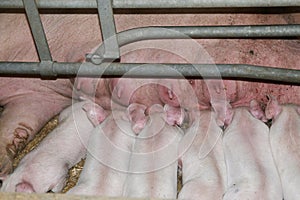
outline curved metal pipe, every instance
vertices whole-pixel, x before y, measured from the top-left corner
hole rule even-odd
[[[248,25],[234,26],[191,26],[169,27],[164,26],[162,27],[149,27],[137,28],[128,30],[118,33],[118,41],[120,46],[124,46],[124,45],[138,41],[144,40],[157,39],[187,39],[191,38],[196,39],[206,39],[229,38],[277,38],[296,37],[300,37],[300,24],[295,25],[258,25],[252,26]]]
[[[161,39],[205,39],[228,38],[283,38],[283,39],[296,37],[300,37],[300,25],[298,24],[296,25],[267,25],[245,26],[201,26],[159,27],[150,27],[136,28],[124,31],[117,33],[117,38],[119,47],[135,42],[144,40]],[[100,64],[104,59],[104,48],[103,44],[92,54],[87,56],[87,59],[91,60],[95,64]]]

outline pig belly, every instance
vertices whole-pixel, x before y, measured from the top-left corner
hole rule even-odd
[[[190,130],[196,133],[193,142],[186,152],[185,151],[181,158],[182,166],[182,179],[183,187],[178,196],[179,199],[194,200],[192,199],[215,200],[221,199],[225,191],[226,171],[221,136],[223,132],[216,122],[213,115],[214,113],[206,110],[200,112],[199,123],[196,123],[188,129],[186,135],[190,135]],[[193,127],[197,124],[198,127]]]
[[[224,200],[243,199],[268,199],[272,200],[276,199],[281,200],[283,199],[280,179],[272,157],[268,136],[269,130],[265,124],[252,116],[246,108],[238,108],[234,110],[234,115],[231,124],[225,129],[223,140],[223,146],[227,171],[227,188],[223,198]]]
[[[152,198],[175,199],[177,194],[177,167],[178,147],[179,141],[182,136],[182,133],[180,129],[166,124],[163,117],[164,113],[160,112],[152,113],[148,116],[150,117],[144,129],[139,134],[134,145],[130,162],[129,173],[130,173],[126,181],[124,192],[124,197],[141,198]]]
[[[26,155],[21,161],[13,173],[4,179],[1,191],[10,192],[31,192],[44,193],[50,190],[54,192],[59,192],[63,188],[68,171],[69,167],[70,168],[78,162],[85,156],[86,148],[90,133],[94,127],[81,107],[87,103],[93,103],[84,101],[82,102],[76,103],[64,110],[59,117],[59,125],[40,143],[38,147]]]
[[[299,149],[300,137],[299,139],[300,129],[300,116],[296,109],[297,106],[290,105],[286,105],[282,107],[282,111],[273,123],[270,129],[270,142],[273,155],[281,180],[283,191],[283,195],[285,200],[293,200],[300,199],[300,193],[299,189],[300,181],[300,168]]]
[[[17,152],[23,148],[48,121],[66,107],[71,104],[72,88],[71,84],[69,80],[45,81],[37,79],[15,78],[0,77],[0,105],[5,107],[1,115],[0,122],[0,176],[11,172],[12,168],[12,160]]]
[[[113,197],[118,197],[122,196],[125,182],[128,174],[129,163],[133,144],[135,140],[135,135],[131,128],[131,125],[124,111],[114,111],[103,123],[99,125],[93,130],[88,146],[88,152],[84,167],[79,179],[77,185],[68,191],[68,194],[93,195],[97,195]]]
[[[155,104],[161,104],[161,101],[156,88],[156,83],[159,81],[154,79],[150,79],[120,78],[115,78],[108,81],[110,83],[108,83],[111,93],[111,99],[116,103],[123,106],[127,106],[133,103],[136,103],[144,105],[148,107],[149,107]]]

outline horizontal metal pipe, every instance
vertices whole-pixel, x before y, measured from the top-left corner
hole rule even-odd
[[[260,66],[236,64],[216,64],[218,65],[210,64],[150,64],[116,63],[103,63],[99,65],[95,65],[91,63],[59,63],[53,62],[52,69],[53,73],[63,77],[74,77],[78,76],[93,77],[120,77],[124,75],[127,77],[144,78],[218,78],[216,79],[224,78],[245,79],[259,81],[270,81],[291,83],[296,84],[300,84],[300,70],[295,70]],[[39,77],[40,71],[39,63],[17,62],[13,63],[9,62],[0,62],[0,76],[19,76],[34,75]]]
[[[223,8],[234,7],[291,7],[295,6],[296,7],[300,6],[300,0],[270,0],[266,1],[258,0],[238,0],[240,1],[234,0],[187,0],[183,1],[177,0],[139,0],[112,0],[113,8],[118,9],[133,9],[156,8],[213,8]],[[39,0],[37,3],[38,8],[65,8],[69,9],[74,8],[84,9],[97,8],[96,0]],[[0,0],[0,8],[7,8],[11,9],[18,8],[23,8],[22,0]]]

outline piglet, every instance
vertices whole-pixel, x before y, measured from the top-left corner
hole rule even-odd
[[[281,179],[284,199],[287,200],[293,200],[300,199],[300,192],[299,188],[300,182],[300,147],[299,149],[300,141],[300,106],[290,104],[280,105],[275,98],[271,97],[266,108],[266,114],[267,118],[273,119],[272,124],[270,128],[270,140],[271,148],[276,165]]]
[[[254,200],[260,199],[267,200],[282,200],[283,197],[282,192],[280,179],[275,165],[273,159],[269,142],[269,128],[264,123],[253,116],[247,107],[235,108],[232,121],[226,129],[223,138],[223,146],[228,177],[226,191],[223,198],[225,200],[239,200],[243,199]]]
[[[149,119],[146,124],[144,129],[138,135],[134,144],[129,166],[129,175],[126,181],[123,195],[126,197],[141,198],[154,198],[175,199],[177,194],[177,169],[178,147],[179,141],[182,137],[183,133],[181,129],[175,126],[168,125],[165,121],[165,113],[163,107],[160,105],[156,104],[149,108]]]
[[[102,121],[107,114],[101,107],[89,101],[84,101],[82,102],[74,103],[73,105],[65,109],[59,116],[59,125],[32,151],[23,158],[13,173],[4,178],[4,179],[1,191],[10,192],[43,193],[48,191],[59,192],[64,186],[68,171],[68,169],[77,163],[85,156],[87,143],[91,132],[94,127],[90,120],[88,118],[85,109],[89,110],[91,112],[96,109],[98,114],[100,113]]]
[[[205,110],[200,112],[200,116],[185,133],[185,139],[190,136],[189,143],[186,142],[186,150],[181,157],[182,173],[182,180],[183,186],[178,196],[178,199],[193,200],[195,199],[200,200],[217,200],[222,199],[222,196],[225,190],[226,174],[226,170],[221,137],[223,133],[222,129],[217,124],[215,114],[213,111]]]
[[[137,134],[142,130],[146,120],[146,117],[144,113],[145,107],[139,104],[132,104],[125,110],[114,110],[108,118],[94,129],[91,135],[88,146],[88,152],[84,167],[79,179],[77,185],[68,191],[68,194],[93,195],[98,195],[114,197],[121,196],[123,195],[123,190],[128,173],[129,163],[132,152],[133,145]],[[94,116],[89,116],[94,123],[94,125],[97,125],[97,117],[95,121]]]

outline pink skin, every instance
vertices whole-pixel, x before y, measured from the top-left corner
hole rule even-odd
[[[299,176],[296,175],[300,173],[299,147],[300,139],[299,141],[300,119],[300,106],[291,104],[279,104],[277,100],[273,97],[270,97],[270,100],[266,108],[266,115],[272,119],[272,124],[270,128],[269,139],[270,137],[270,144],[273,155],[274,161],[277,167],[280,177],[282,185],[283,195],[284,199],[299,199],[300,195],[299,188],[300,180]]]
[[[200,112],[198,128],[196,123],[191,126],[185,133],[187,135],[195,134],[192,143],[187,143],[186,150],[181,156],[182,174],[182,179],[183,187],[178,195],[178,199],[195,199],[199,200],[216,199],[221,199],[225,191],[226,175],[226,170],[221,136],[223,132],[216,122],[214,112],[209,110],[204,110]]]
[[[90,121],[82,107],[88,108],[95,107],[101,113],[102,117],[98,120],[104,120],[107,114],[102,108],[98,108],[99,106],[91,102],[84,101],[82,102],[76,103],[64,110],[59,117],[59,125],[41,142],[39,146],[25,156],[21,161],[13,173],[5,177],[0,191],[5,192],[23,192],[30,193],[34,192],[39,193],[44,193],[50,190],[54,192],[60,192],[64,185],[67,175],[68,169],[81,160],[85,156],[86,148],[90,134],[94,127]]]
[[[87,103],[82,106],[82,109],[85,111],[88,118],[93,125],[96,126],[101,123],[101,122],[105,120],[105,119],[109,114],[109,112],[105,110],[100,106],[97,104],[91,103]]]
[[[200,93],[203,89],[203,82],[198,80],[164,80],[164,86],[158,85],[158,90],[161,98],[164,103],[170,105],[174,107],[179,107],[184,108],[188,110],[203,110],[207,109],[211,107],[216,113],[216,118],[218,126],[227,126],[230,122],[232,117],[231,106],[227,98],[226,94],[222,89],[224,86],[222,81],[214,80],[207,80],[205,84],[209,86],[206,93]],[[197,97],[203,97],[201,96],[206,95],[209,94],[209,101],[203,100]]]
[[[233,118],[231,124],[225,129],[223,139],[223,148],[225,157],[227,173],[227,182],[226,191],[223,197],[224,200],[251,199],[261,199],[272,200],[276,199],[281,200],[283,199],[280,180],[269,144],[269,128],[261,121],[252,116],[247,107],[242,107],[240,108],[235,108]]]
[[[4,109],[0,119],[0,176],[8,173],[12,171],[12,160],[18,151],[22,149],[46,123],[48,121],[54,116],[58,114],[62,109],[71,104],[72,87],[70,82],[66,80],[48,81],[42,81],[38,79],[13,78],[1,78],[0,81],[0,105],[4,106]]]
[[[109,88],[112,95],[112,100],[116,103],[122,105],[126,107],[132,103],[136,103],[146,105],[144,106],[149,107],[154,104],[161,104],[160,98],[156,88],[156,82],[150,79],[138,79],[118,78],[113,78],[108,81]]]
[[[126,110],[126,114],[128,119],[131,123],[131,127],[134,133],[137,134],[143,129],[147,121],[147,118],[145,112],[147,107],[141,104],[133,103],[128,106]],[[105,111],[101,106],[97,106],[90,104],[83,106],[83,110],[85,110],[89,119],[93,124],[95,126],[99,125],[106,117],[108,115],[108,111]],[[105,115],[102,114],[105,113]]]
[[[54,81],[43,80],[30,78],[10,78],[0,77],[0,105],[5,107],[0,119],[0,177],[12,172],[12,160],[17,152],[23,148],[45,124],[48,121],[66,107],[72,104],[72,85],[69,79],[61,79]],[[96,28],[87,32],[88,27],[92,27],[94,23],[93,20],[97,21],[97,16],[51,15],[42,15],[42,19],[53,60],[60,62],[75,62],[82,59],[85,55],[96,43],[100,43],[100,30]],[[25,14],[0,14],[1,21],[0,26],[0,61],[38,62],[38,58],[30,30],[26,18]],[[92,42],[87,42],[87,38],[94,38]],[[65,31],[67,30],[77,30],[75,31]]]
[[[194,110],[188,111],[182,108],[178,107],[174,107],[167,104],[164,105],[164,110],[165,114],[164,119],[168,125],[174,126],[178,126],[184,129],[185,129],[191,126],[196,118],[197,118],[199,113],[198,112]]]
[[[276,119],[278,116],[282,111],[282,107],[278,101],[274,96],[270,95],[268,96],[269,98],[269,102],[268,102],[266,107],[265,114],[267,119]]]
[[[167,104],[164,106],[164,110],[166,114],[166,115],[165,119],[166,123],[172,126],[176,125],[181,126],[183,124],[185,117],[185,113],[183,108],[173,107]]]
[[[124,191],[123,195],[126,197],[137,198],[151,198],[174,199],[176,198],[177,190],[177,153],[179,141],[182,137],[183,133],[178,127],[167,125],[164,120],[165,114],[162,106],[155,103],[149,110],[149,118],[152,118],[147,123],[144,129],[138,135],[132,149],[132,155],[130,160],[129,171],[132,173],[129,173],[124,186]]]
[[[67,194],[93,195],[97,195],[113,197],[118,197],[122,196],[125,182],[128,175],[127,171],[129,167],[129,162],[131,154],[131,151],[135,141],[136,135],[131,128],[131,123],[128,117],[129,117],[130,111],[122,109],[124,110],[115,110],[101,123],[99,122],[96,128],[92,132],[88,146],[88,152],[84,168],[80,175],[77,185],[69,190]],[[89,118],[93,118],[94,115]],[[96,119],[100,119],[97,116]]]
[[[5,108],[0,124],[0,174],[6,174],[11,171],[11,160],[17,150],[21,149],[24,143],[34,135],[44,124],[48,120],[69,104],[71,95],[69,80],[58,80],[56,85],[51,81],[44,85],[45,81],[33,79],[28,79],[24,82],[19,79],[11,79],[9,86],[2,87],[1,97],[5,98],[9,95],[20,99],[16,101],[9,98],[5,103],[1,103]],[[203,46],[215,63],[240,63],[299,69],[299,53],[300,46],[298,40],[244,40],[234,39],[232,40],[196,40],[199,44]],[[52,55],[54,60],[61,62],[70,62],[77,61],[83,58],[86,52],[90,52],[101,39],[99,27],[93,25],[98,24],[98,15],[42,15],[42,19]],[[243,81],[236,81],[224,80],[224,89],[227,98],[211,100],[211,96],[202,80],[198,80],[194,90],[198,99],[199,109],[206,109],[212,106],[217,113],[219,124],[229,124],[228,120],[231,114],[227,112],[228,108],[249,105],[251,100],[256,99],[259,104],[266,104],[268,100],[266,94],[274,95],[280,104],[287,103],[300,104],[300,86],[266,84]],[[241,24],[277,24],[300,23],[299,14],[289,15],[228,14],[204,15],[199,14],[183,15],[154,15],[116,15],[117,31],[147,25],[224,25]],[[7,61],[38,61],[37,55],[29,28],[24,14],[1,14],[0,33],[0,60]],[[163,41],[150,41],[156,43],[158,48],[128,52],[121,57],[122,62],[153,62],[165,63],[176,62],[194,62],[205,63],[206,59],[196,51],[188,59],[180,56],[193,51],[176,44],[176,39],[169,48],[171,52],[160,51],[159,46]],[[125,100],[113,97],[114,101],[126,106],[132,103],[141,103],[148,107],[155,103],[174,105],[178,104],[166,101],[164,92],[159,99],[159,91],[150,85],[150,94],[140,89],[127,101],[127,96],[130,92],[125,88],[123,93]],[[110,91],[106,87],[111,84],[101,85],[96,88],[95,102],[107,109],[111,107],[110,96]],[[81,90],[83,98],[90,98],[89,95],[93,88],[80,83],[77,89]],[[48,91],[49,84],[54,91],[60,90],[49,97],[36,91],[36,87],[42,91]],[[185,97],[187,93],[174,91],[177,97],[185,102],[187,98],[180,98],[180,94]],[[187,103],[180,106],[188,109],[196,106]],[[171,53],[176,48],[179,57]],[[25,136],[18,140],[15,134]],[[133,85],[129,82],[126,86]]]
[[[263,110],[261,106],[256,100],[252,100],[250,103],[250,111],[253,116],[260,120],[264,122],[267,122],[268,120],[266,116],[264,111]]]
[[[169,105],[173,107],[182,107],[188,109],[198,109],[200,105],[199,105],[196,93],[194,92],[198,90],[198,88],[197,81],[192,80],[180,79],[162,79],[164,80],[159,80],[157,87],[158,92],[162,102]]]
[[[134,104],[130,104],[127,108],[127,116],[131,123],[131,127],[132,129],[135,134],[139,134],[144,127],[145,127],[147,120],[146,113],[145,115],[146,107],[146,106],[141,104],[133,103]]]
[[[111,79],[97,78],[90,78],[78,77],[74,80],[74,84],[73,97],[74,97],[81,100],[85,100],[88,99],[96,103],[102,107],[107,110],[110,110],[112,105],[111,99],[111,95],[108,87],[108,83]]]

